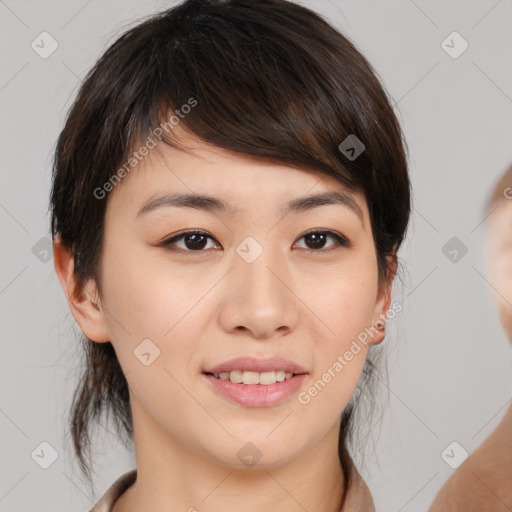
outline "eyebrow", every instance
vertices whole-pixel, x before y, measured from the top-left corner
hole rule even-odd
[[[204,195],[175,193],[177,194],[166,194],[150,200],[145,203],[140,209],[135,217],[141,217],[157,209],[164,207],[193,208],[209,212],[217,212],[231,215],[237,213],[239,210],[234,208],[220,198]],[[363,212],[355,200],[348,194],[341,192],[334,191],[317,194],[295,199],[280,207],[281,214],[297,213],[304,212],[320,206],[339,204],[345,206],[356,214],[364,225],[363,218],[364,220]]]

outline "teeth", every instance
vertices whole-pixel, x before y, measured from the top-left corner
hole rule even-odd
[[[276,376],[276,372],[275,371],[271,371],[269,372],[263,372],[259,374],[258,382],[259,384],[266,385],[273,384],[277,382]]]
[[[231,382],[236,383],[242,383],[243,379],[243,373],[240,371],[231,371],[229,375]]]
[[[286,376],[286,375],[285,371],[280,370],[275,372],[277,382],[281,382],[281,381],[285,380]]]
[[[259,384],[260,382],[260,375],[262,376],[265,374],[259,374],[256,372],[245,372],[245,370],[242,374],[242,382],[245,384]]]
[[[293,373],[282,370],[278,370],[274,371],[264,372],[236,371],[216,373],[213,376],[222,380],[229,380],[234,383],[240,383],[252,385],[259,384],[264,385],[268,385],[283,381],[292,377]]]

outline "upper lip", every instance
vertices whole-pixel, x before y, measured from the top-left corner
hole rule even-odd
[[[216,366],[204,370],[204,373],[218,373],[236,371],[266,372],[274,370],[282,370],[296,374],[308,373],[301,365],[290,360],[280,357],[275,357],[263,359],[252,357],[238,357],[224,362]]]

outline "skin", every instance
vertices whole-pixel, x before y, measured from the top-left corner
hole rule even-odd
[[[111,341],[128,382],[133,417],[138,479],[115,504],[114,512],[154,510],[248,511],[273,510],[339,512],[345,488],[337,451],[339,418],[355,388],[362,371],[368,347],[362,343],[360,351],[307,406],[298,402],[297,394],[271,407],[243,407],[213,392],[201,371],[237,356],[263,357],[280,355],[297,362],[309,372],[300,391],[307,389],[349,348],[357,335],[377,322],[389,309],[394,266],[388,280],[379,287],[376,255],[367,205],[362,194],[350,193],[362,212],[362,220],[348,207],[335,203],[282,217],[278,207],[291,200],[326,191],[345,191],[338,182],[318,173],[260,161],[205,144],[181,133],[182,138],[192,150],[188,154],[165,146],[156,149],[108,195],[101,273],[101,292],[92,280],[74,295],[73,258],[57,239],[54,246],[55,267],[75,319],[86,337],[99,343]],[[240,211],[232,214],[207,212],[192,208],[164,207],[137,218],[136,213],[147,200],[163,193],[203,193],[221,198]],[[187,237],[176,242],[176,252],[158,243],[188,229],[198,229],[211,235],[199,250]],[[133,352],[146,337],[160,349],[160,356],[149,366],[144,366]],[[263,247],[263,253],[250,265],[235,250],[248,235]],[[330,235],[322,245],[303,236],[313,228],[335,231],[349,239],[350,247],[340,246]],[[239,450],[250,441],[263,455],[251,470],[236,457]],[[385,332],[379,330],[367,344],[380,344]]]
[[[449,511],[480,512],[484,511],[505,512],[512,510],[512,405],[509,405],[499,424],[489,436],[466,460],[452,475],[443,486],[429,509],[429,512],[444,512]],[[512,340],[512,201],[502,201],[489,217],[487,223],[486,248],[489,282],[492,288],[492,296],[498,310],[501,325],[509,340]]]
[[[489,280],[493,287],[492,292],[492,296],[498,310],[500,320],[502,327],[510,342],[512,343],[512,228],[512,201],[503,199],[489,217],[487,224],[487,256]]]

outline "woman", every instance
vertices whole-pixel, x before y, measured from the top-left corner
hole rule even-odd
[[[405,235],[410,212],[410,192],[405,141],[387,95],[374,70],[352,43],[313,11],[284,0],[188,0],[141,23],[118,39],[103,55],[86,78],[71,109],[56,148],[51,202],[55,268],[72,312],[83,333],[86,367],[71,410],[71,431],[81,467],[88,477],[89,422],[111,411],[119,432],[134,440],[137,468],[115,481],[92,510],[123,512],[139,510],[251,510],[370,511],[375,508],[370,494],[348,451],[354,407],[372,375],[371,348],[383,341],[399,247]]]

